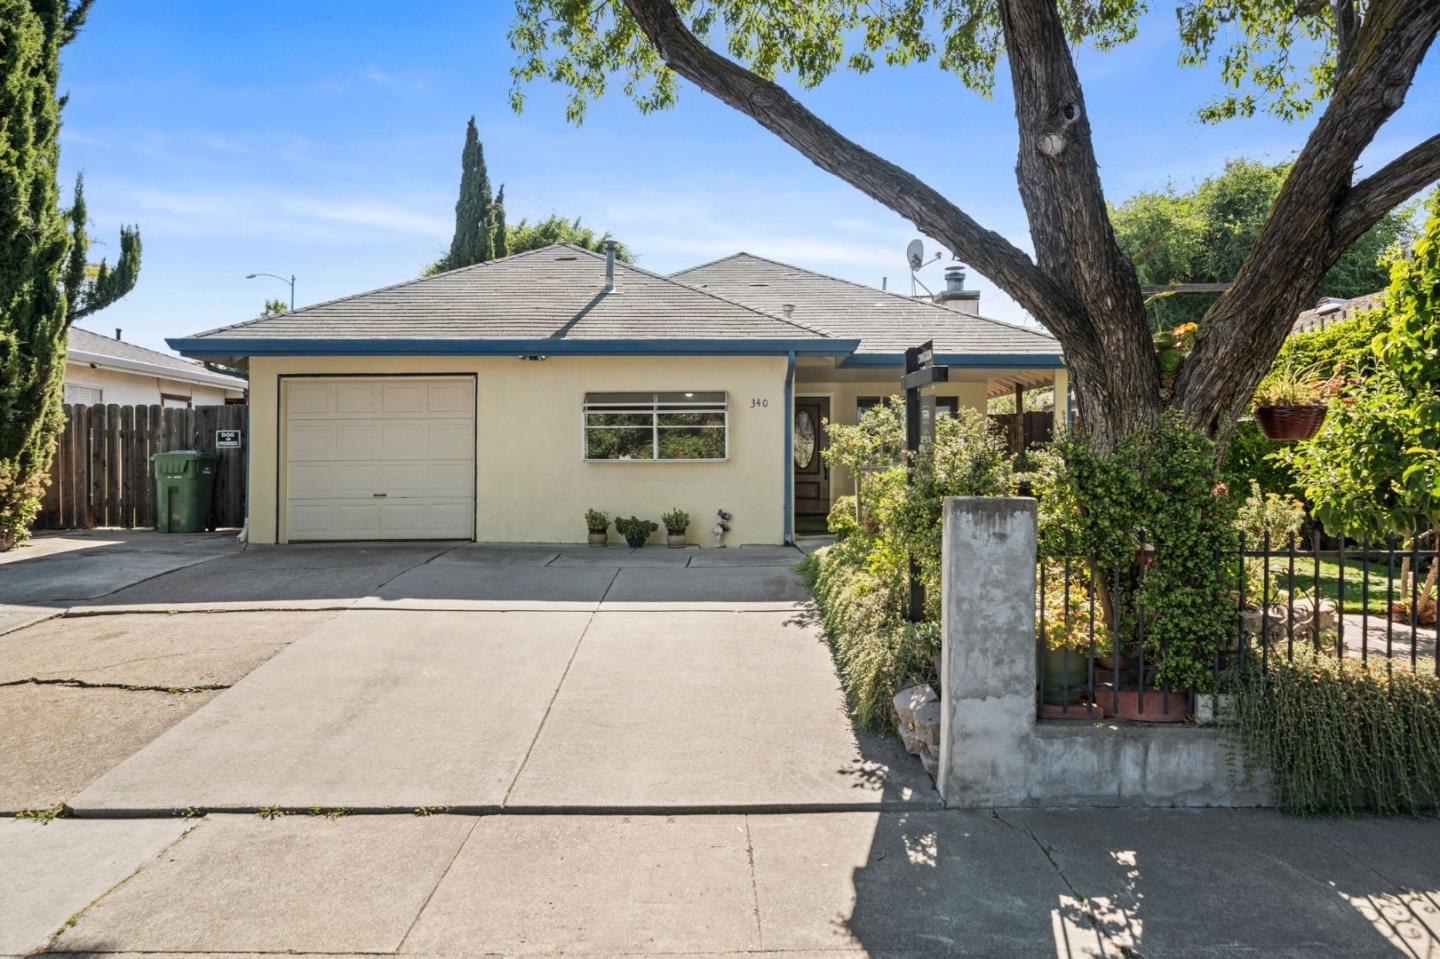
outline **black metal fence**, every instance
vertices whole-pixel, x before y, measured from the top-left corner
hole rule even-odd
[[[1301,647],[1339,657],[1350,657],[1375,668],[1440,672],[1436,643],[1436,574],[1440,559],[1434,535],[1401,542],[1339,541],[1324,549],[1318,533],[1305,543],[1292,537],[1279,549],[1266,537],[1259,543],[1242,542],[1236,555],[1216,559],[1234,585],[1225,603],[1234,612],[1213,642],[1210,689],[1223,694],[1241,667],[1256,661],[1266,667],[1273,656],[1293,658]],[[1153,642],[1157,620],[1135,599],[1156,558],[1141,554],[1132,570],[1103,572],[1091,561],[1067,555],[1040,559],[1037,570],[1037,709],[1043,718],[1115,718],[1154,721],[1211,720],[1217,699],[1163,681],[1157,668],[1169,653],[1165,639]]]

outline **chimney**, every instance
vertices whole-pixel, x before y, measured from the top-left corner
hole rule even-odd
[[[604,289],[607,293],[615,290],[615,269],[616,243],[613,239],[605,241],[606,255],[606,280]]]
[[[788,303],[782,305],[782,310],[784,317],[788,320],[793,318],[795,308],[794,304]]]
[[[122,338],[122,328],[115,328],[115,339],[119,342]]]
[[[964,264],[954,263],[946,267],[944,273],[945,289],[933,298],[935,303],[964,314],[978,316],[979,312],[978,306],[980,295],[978,290],[969,290],[965,288],[966,275]]]

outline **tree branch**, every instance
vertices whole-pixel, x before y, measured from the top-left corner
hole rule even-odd
[[[1073,294],[1044,273],[1026,254],[997,233],[984,228],[938,192],[906,170],[857,145],[818,118],[782,88],[712,50],[693,35],[668,0],[623,0],[624,4],[671,70],[761,124],[824,170],[830,172],[906,218],[990,278],[1058,336],[1073,334],[1080,315]]]
[[[1333,243],[1343,252],[1387,213],[1440,178],[1440,133],[1424,141],[1358,183],[1351,189],[1335,217]]]
[[[1176,376],[1175,399],[1197,425],[1212,429],[1240,412],[1268,365],[1256,359],[1273,357],[1291,329],[1294,318],[1349,244],[1339,226],[1345,209],[1352,211],[1344,220],[1351,232],[1396,190],[1382,188],[1390,178],[1379,179],[1375,188],[1351,186],[1355,162],[1380,128],[1404,102],[1417,68],[1440,31],[1440,4],[1432,0],[1371,0],[1356,32],[1350,65],[1337,80],[1336,90],[1290,170],[1256,242],[1232,282],[1202,319],[1200,339]],[[1428,168],[1427,142],[1375,174],[1379,177],[1402,161],[1399,180],[1406,183]]]

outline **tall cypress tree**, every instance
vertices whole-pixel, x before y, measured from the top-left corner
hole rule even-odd
[[[67,214],[70,231],[70,250],[64,273],[63,284],[67,302],[67,320],[72,322],[106,307],[130,292],[138,280],[141,256],[141,243],[138,227],[120,226],[120,255],[113,270],[103,258],[98,265],[87,263],[87,255],[90,242],[87,229],[88,213],[85,203],[83,173],[76,176],[73,204]]]
[[[455,209],[456,215],[455,230],[449,254],[444,260],[443,269],[449,270],[487,261],[493,258],[492,216],[491,209],[493,203],[488,175],[473,115],[468,122],[462,156],[462,172],[459,194]]]
[[[69,238],[58,202],[58,134],[62,102],[57,93],[61,47],[75,36],[87,13],[92,0],[0,0],[0,550],[22,541],[35,514],[62,421],[61,402],[68,314],[63,283]]]
[[[498,259],[509,256],[509,246],[504,204],[504,185],[502,184],[497,194],[492,208],[491,227],[491,233],[493,237],[493,258]]]

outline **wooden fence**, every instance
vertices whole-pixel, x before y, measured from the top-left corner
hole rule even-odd
[[[158,452],[193,449],[220,455],[212,503],[211,528],[242,526],[244,519],[247,405],[203,406],[187,409],[135,406],[66,404],[64,408],[66,422],[51,468],[51,479],[35,524],[35,529],[75,529],[105,527],[154,527],[156,514],[155,487],[150,455]],[[215,434],[218,429],[239,429],[243,440],[241,449],[215,449]]]
[[[1011,450],[1015,452],[1051,441],[1053,433],[1053,411],[1026,411],[1023,415],[1019,429],[1015,423],[1015,414],[991,414],[990,418],[1005,435]]]

